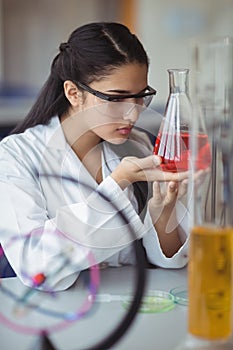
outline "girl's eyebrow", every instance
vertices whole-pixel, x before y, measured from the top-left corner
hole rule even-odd
[[[133,93],[127,90],[113,89],[109,89],[111,90],[107,90],[107,92],[113,93],[126,94],[131,94]],[[147,85],[145,88],[140,91],[141,92],[135,93],[138,94],[142,93],[147,89]]]

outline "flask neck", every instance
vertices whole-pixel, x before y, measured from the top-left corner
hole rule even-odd
[[[188,96],[189,92],[189,86],[188,88],[189,80],[189,69],[168,69],[169,77],[169,89],[170,93],[186,93]]]

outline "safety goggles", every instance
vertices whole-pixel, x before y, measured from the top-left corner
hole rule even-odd
[[[121,95],[103,93],[99,91],[94,89],[87,85],[80,82],[76,82],[77,85],[82,89],[103,100],[106,102],[131,102],[130,99],[135,101],[134,103],[143,107],[148,107],[150,104],[154,95],[156,95],[157,91],[148,85],[145,90],[143,92],[136,94],[129,94],[125,95],[121,94]]]

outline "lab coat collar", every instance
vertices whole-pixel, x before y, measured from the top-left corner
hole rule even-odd
[[[68,144],[65,138],[64,132],[63,132],[59,118],[56,116],[50,120],[50,122],[47,127],[46,132],[45,139],[46,137],[46,143],[47,147],[52,148],[63,150],[67,149]]]

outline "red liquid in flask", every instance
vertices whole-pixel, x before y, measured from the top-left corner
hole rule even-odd
[[[189,168],[189,163],[190,155],[189,144],[190,134],[186,132],[178,134],[168,135],[170,134],[163,135],[163,141],[161,141],[161,132],[157,136],[154,148],[154,154],[160,156],[162,160],[160,167],[161,167],[163,171],[172,172],[178,172],[187,171]],[[209,167],[211,162],[211,157],[210,146],[208,140],[208,136],[205,134],[197,134],[197,148],[196,165],[195,163],[196,170],[200,170],[205,169]]]

